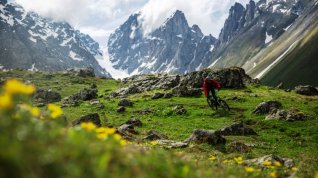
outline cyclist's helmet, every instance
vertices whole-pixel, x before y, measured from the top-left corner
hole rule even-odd
[[[209,80],[213,79],[210,77],[212,76],[208,76],[204,79]]]

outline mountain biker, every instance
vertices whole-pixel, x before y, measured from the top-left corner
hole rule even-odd
[[[212,95],[212,96],[216,102],[218,102],[217,97],[215,91],[215,89],[220,89],[221,87],[220,83],[217,81],[213,79],[209,76],[207,76],[204,80],[203,88],[204,92],[204,95],[207,97],[211,96],[210,95],[210,91]]]

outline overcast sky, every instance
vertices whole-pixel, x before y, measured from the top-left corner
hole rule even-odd
[[[235,2],[239,2],[245,5],[250,0],[14,0],[20,4],[27,10],[36,12],[43,16],[52,18],[61,21],[66,21],[82,32],[88,34],[100,43],[101,47],[107,45],[107,39],[110,33],[124,23],[131,14],[141,10],[144,21],[143,28],[144,26],[145,31],[149,32],[162,24],[166,19],[172,15],[174,11],[179,10],[183,11],[188,21],[189,25],[198,24],[204,34],[211,34],[217,38],[221,29],[228,14],[229,9]]]

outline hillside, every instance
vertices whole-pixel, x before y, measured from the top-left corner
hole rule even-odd
[[[2,87],[6,85],[3,81],[12,78],[16,78],[35,85],[37,89],[49,90],[59,93],[62,97],[54,97],[56,105],[63,105],[63,116],[55,120],[46,118],[38,119],[28,116],[18,119],[11,119],[17,116],[0,108],[0,144],[2,148],[0,154],[0,177],[178,177],[309,177],[318,176],[318,136],[318,96],[306,96],[278,89],[255,84],[238,69],[233,68],[214,73],[208,70],[192,73],[185,76],[151,75],[136,76],[122,81],[89,77],[85,78],[74,76],[70,74],[51,74],[40,72],[14,71],[0,72]],[[219,96],[225,99],[232,109],[228,112],[220,110],[214,111],[209,108],[203,95],[191,96],[176,96],[172,88],[178,85],[195,86],[200,86],[200,78],[195,78],[209,73],[219,77],[225,87],[218,92]],[[252,129],[257,133],[252,135],[242,132],[234,133],[230,131],[222,136],[226,140],[225,144],[201,143],[192,142],[179,148],[172,149],[170,145],[163,141],[146,141],[147,132],[152,129],[167,136],[165,140],[176,141],[183,143],[192,134],[195,129],[219,130],[235,123],[243,123],[245,127]],[[83,125],[72,128],[72,123],[83,115],[98,113],[103,127],[115,127],[119,131],[123,123],[132,118],[138,118],[134,120],[140,127],[132,127],[133,131],[128,133],[118,132],[125,138],[129,140],[131,144],[121,141],[117,145],[115,136],[99,140],[94,134],[94,127]],[[291,121],[281,120],[265,120],[268,114],[253,114],[254,110],[262,101],[279,101],[286,112],[297,111],[296,115],[306,120]],[[74,94],[85,88],[98,91],[96,95],[90,93],[86,101],[71,102]],[[133,106],[125,107],[125,111],[120,113],[118,103],[124,98],[133,102]],[[41,97],[32,103],[40,108],[45,115],[48,109],[45,100],[41,101]],[[254,164],[247,160],[272,154],[280,157],[270,156]],[[152,99],[155,93],[171,93],[171,97]],[[233,81],[223,80],[222,75],[232,74]],[[248,81],[244,87],[236,85],[234,81],[241,81]],[[1,102],[0,106],[3,107],[3,98],[1,94]],[[1,89],[2,94],[7,89]]]

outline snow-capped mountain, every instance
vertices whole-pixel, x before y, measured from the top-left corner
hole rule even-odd
[[[113,33],[110,36],[108,44],[108,50],[110,59],[114,65],[114,68],[127,71],[129,74],[152,73],[158,73],[162,72],[179,74],[184,73],[198,69],[204,66],[206,64],[202,64],[203,59],[210,59],[216,40],[212,35],[204,36],[199,27],[195,24],[190,28],[183,12],[177,11],[158,28],[148,34],[143,34],[142,23],[142,19],[140,19],[140,13],[131,15],[126,22],[122,25]]]
[[[75,68],[92,67],[97,75],[110,77],[110,74],[103,69],[98,63],[97,60],[102,54],[98,43],[93,40],[90,36],[86,35],[75,29],[65,22],[55,22],[52,20],[44,18],[33,12],[26,12],[22,7],[15,3],[8,3],[3,0],[1,0],[0,7],[0,66],[3,68],[20,68],[33,70],[56,71],[61,71],[70,68]]]

